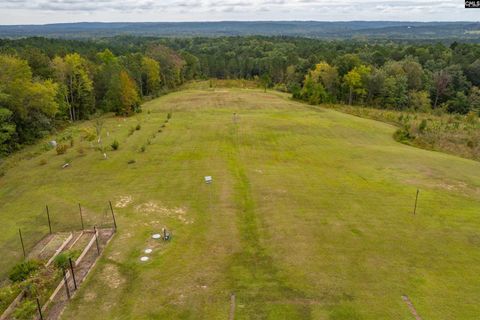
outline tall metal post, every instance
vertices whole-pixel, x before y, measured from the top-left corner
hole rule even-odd
[[[43,316],[40,303],[39,299],[38,298],[36,299],[38,311],[40,319],[41,320],[43,320]]]
[[[100,255],[100,251],[98,239],[96,226],[94,226],[94,232],[96,243],[97,251],[98,255]]]
[[[417,189],[415,203],[413,214],[416,215],[417,203],[418,203],[419,189]]]
[[[69,258],[69,262],[70,268],[71,271],[74,284],[74,287],[76,291],[77,289],[77,285],[74,271],[73,264],[71,258]]]
[[[117,226],[116,221],[114,213],[113,208],[111,201],[109,201],[109,204],[113,220],[115,230],[116,232]]]
[[[48,205],[46,205],[46,210],[48,222],[50,235],[51,234],[52,234],[51,222],[50,218]]]
[[[65,268],[62,268],[63,273],[64,281],[65,286],[68,299],[70,299],[70,293],[68,285],[68,283],[66,275]]]
[[[22,235],[21,230],[19,227],[19,234],[22,247],[24,259],[26,258],[26,255],[25,248]]]
[[[82,230],[84,230],[84,227],[83,216],[81,204],[79,202],[78,207],[79,205],[80,218],[81,222]]]

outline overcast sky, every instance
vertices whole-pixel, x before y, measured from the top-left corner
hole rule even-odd
[[[38,24],[64,22],[99,21],[105,22],[120,21],[193,21],[246,20],[319,20],[323,21],[354,20],[462,21],[480,21],[480,9],[464,9],[464,0],[342,0],[338,1],[326,0],[156,0],[4,0],[0,0],[0,24]]]

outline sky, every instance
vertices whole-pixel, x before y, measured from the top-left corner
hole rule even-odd
[[[272,20],[306,20],[329,21],[371,20],[420,21],[480,21],[480,9],[464,9],[464,0],[342,0],[338,1],[326,0],[156,0],[0,0],[0,24],[39,24],[73,22],[148,22],[179,21]]]

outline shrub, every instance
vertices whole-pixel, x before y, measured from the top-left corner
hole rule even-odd
[[[167,116],[167,120],[171,119],[172,116],[171,113],[168,113]]]
[[[70,147],[73,147],[74,145],[74,140],[72,136],[70,139]]]
[[[150,145],[151,144],[151,140],[149,139],[147,139],[147,143],[145,144]]]
[[[132,159],[127,162],[128,164],[132,164],[136,163],[136,160]]]
[[[425,119],[423,119],[420,124],[419,127],[419,131],[423,133],[426,130],[427,126],[427,120]]]
[[[128,136],[134,135],[132,134],[135,132],[135,128],[133,127],[132,126],[129,130],[129,132]]]
[[[61,253],[55,257],[54,262],[54,266],[59,269],[64,269],[69,267],[69,259],[75,260],[79,255],[79,251],[67,251]]]
[[[96,134],[94,130],[90,128],[83,128],[82,131],[81,137],[83,140],[90,141],[90,142],[96,139]]]
[[[162,131],[162,129],[158,129],[158,132],[161,133]]]
[[[68,149],[68,145],[64,144],[58,144],[56,148],[57,155],[61,155],[66,153]]]
[[[405,128],[399,129],[394,133],[394,139],[400,142],[408,142],[414,139],[414,138],[410,133],[408,128],[406,126]]]
[[[4,311],[20,292],[20,289],[18,285],[12,284],[10,285],[3,285],[0,289],[0,313]]]
[[[111,146],[112,150],[118,150],[119,146],[119,142],[115,139],[112,143]]]
[[[13,267],[11,271],[10,270],[9,279],[13,282],[20,282],[26,280],[31,274],[35,272],[40,268],[41,264],[40,262],[33,260],[30,260],[19,263]]]
[[[141,129],[141,125],[139,124],[137,124],[135,128],[135,130],[139,131]]]
[[[38,162],[40,163],[38,164],[42,166],[47,164],[47,160],[46,159],[42,159]]]
[[[36,303],[32,300],[24,300],[15,310],[13,314],[14,318],[18,320],[31,320],[37,311],[37,307]]]
[[[142,145],[140,149],[140,152],[145,152],[146,150],[146,146],[144,145]]]

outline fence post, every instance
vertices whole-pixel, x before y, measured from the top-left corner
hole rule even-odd
[[[69,262],[70,268],[72,275],[74,286],[75,290],[77,290],[77,285],[75,276],[74,272],[73,265],[71,258],[69,258]]]
[[[43,320],[43,316],[41,308],[40,302],[38,298],[36,298],[37,306],[40,319],[41,320]]]
[[[46,210],[48,222],[50,235],[51,234],[52,234],[51,222],[49,213],[49,209],[48,205],[46,205]]]
[[[66,288],[67,298],[70,299],[70,293],[68,285],[68,283],[66,275],[65,268],[62,268],[64,280],[65,288]]]
[[[94,233],[96,242],[97,252],[99,256],[100,254],[100,250],[98,241],[97,232],[96,226],[94,226]]]
[[[84,226],[83,217],[81,205],[79,202],[78,207],[79,205],[80,218],[81,222],[82,230],[84,230]]]
[[[416,215],[417,204],[418,200],[419,193],[419,189],[417,189],[415,202],[413,214]]]
[[[116,221],[114,213],[113,208],[111,201],[109,201],[109,204],[113,220],[115,230],[116,232],[117,226]]]
[[[21,230],[19,227],[19,234],[22,247],[24,259],[26,258],[26,254],[24,244],[22,235]]]

